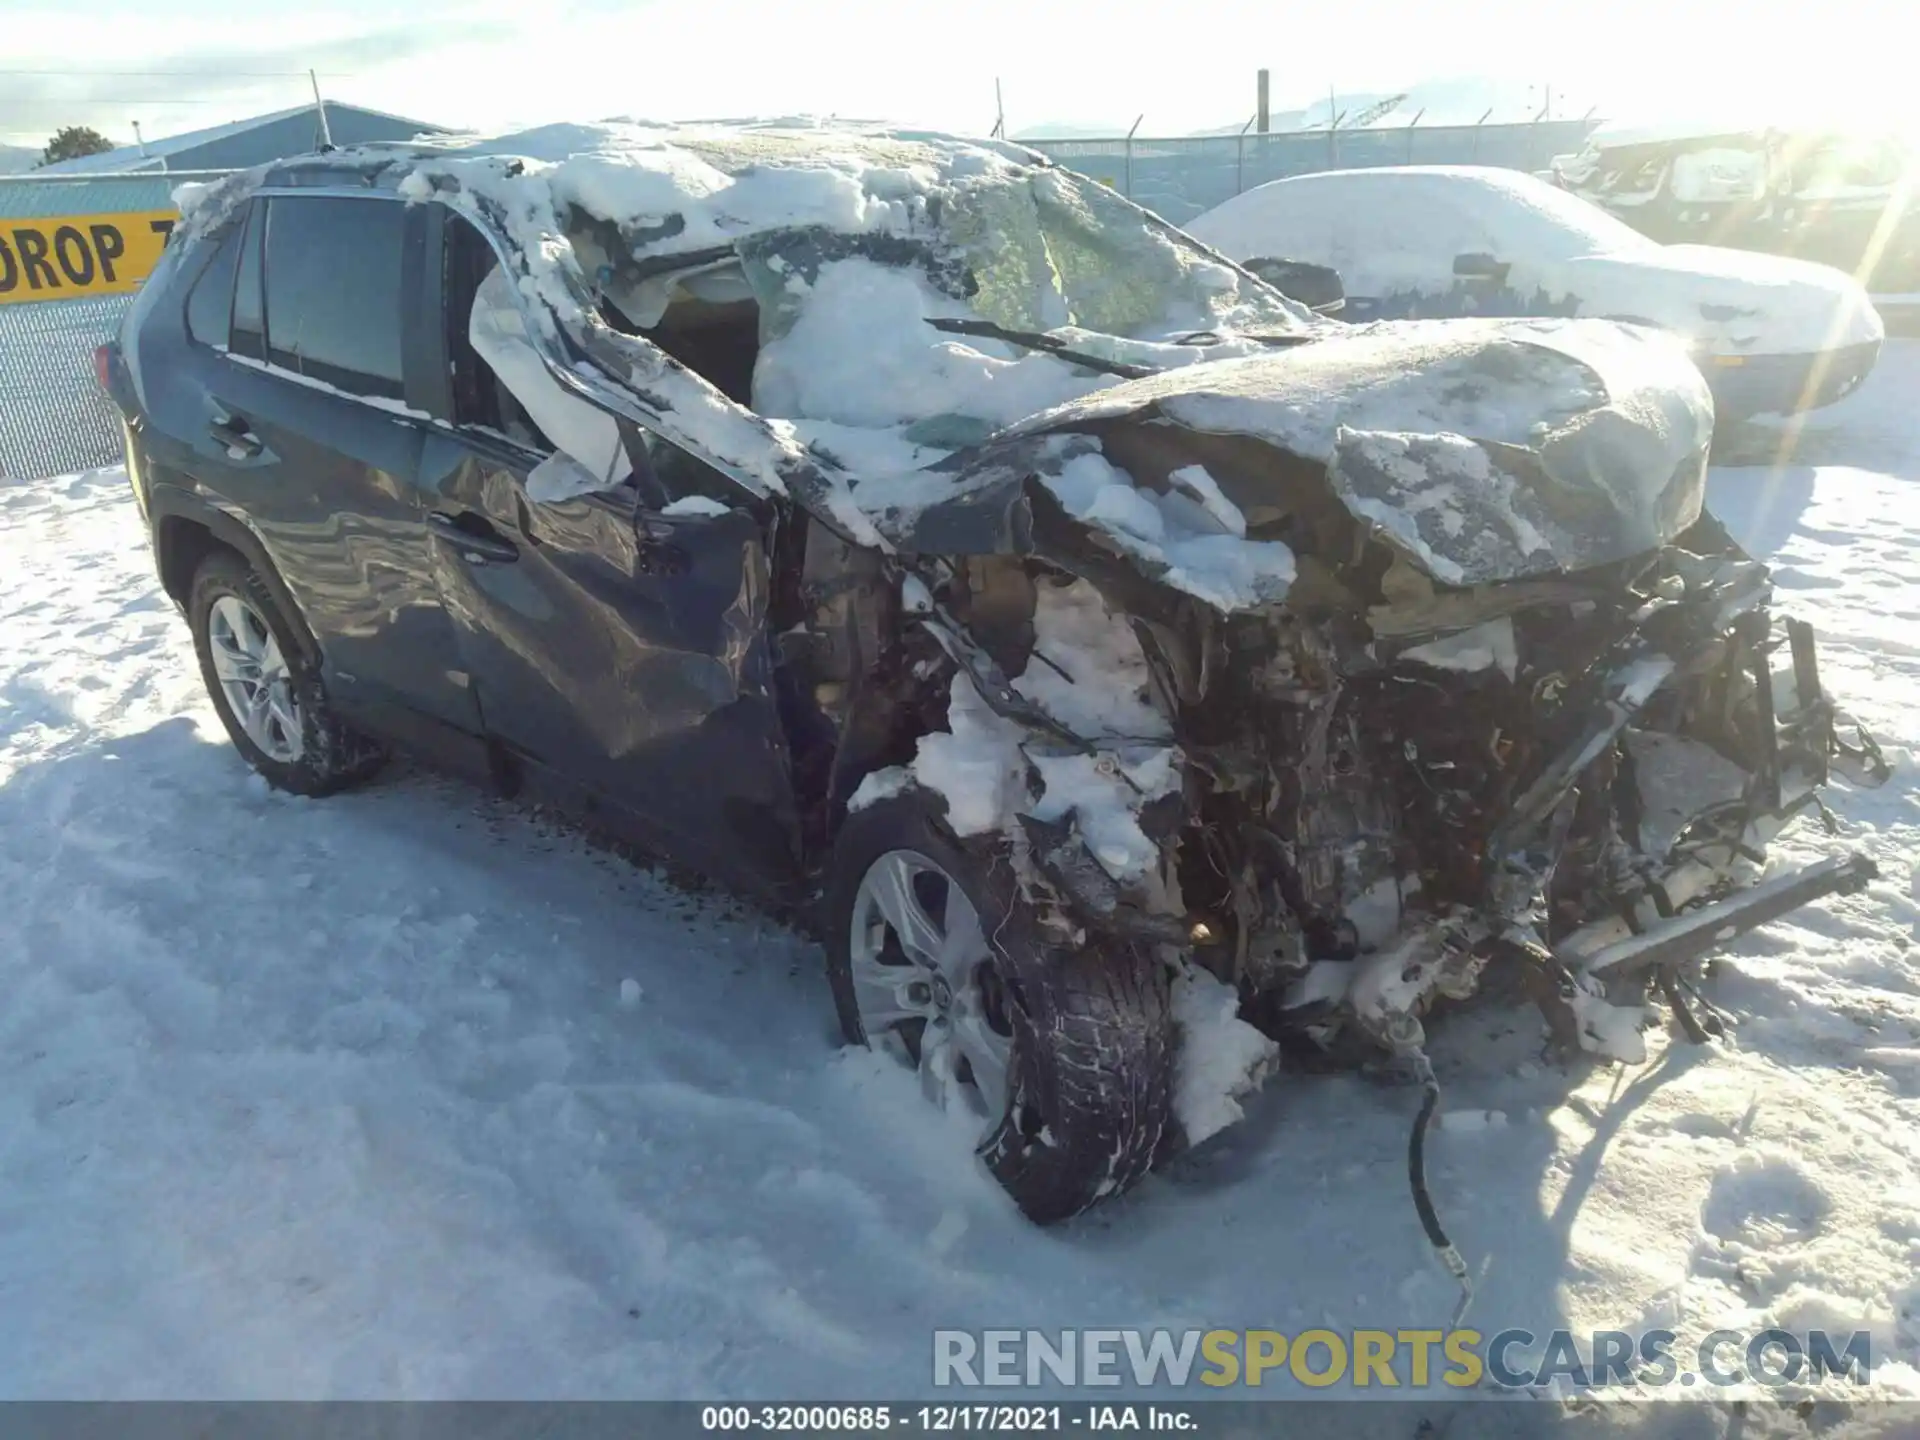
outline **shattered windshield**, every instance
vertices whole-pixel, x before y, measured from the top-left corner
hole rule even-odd
[[[981,324],[1024,335],[1064,333],[1075,353],[1157,368],[1261,348],[1254,336],[1294,335],[1315,325],[1308,312],[1211,255],[1190,238],[1090,180],[1050,169],[993,172],[957,182],[941,194],[923,234],[848,234],[816,226],[764,233],[738,244],[745,276],[758,304],[761,348],[754,376],[754,408],[762,414],[865,428],[906,429],[911,440],[938,450],[969,444],[1034,412],[1114,383],[1117,376],[982,330]]]
[[[1311,324],[1305,310],[1215,259],[1189,237],[1089,179],[1056,170],[1026,174],[1020,183],[956,188],[942,225],[950,241],[965,254],[981,288],[975,302],[982,317],[1013,329],[1047,329],[1062,323],[1133,340],[1169,340],[1204,331],[1296,333]]]

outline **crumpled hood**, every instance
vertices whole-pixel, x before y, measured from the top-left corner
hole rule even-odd
[[[1881,341],[1885,329],[1865,289],[1841,270],[1813,262],[1709,245],[1664,245],[1619,255],[1595,254],[1566,262],[1561,280],[1567,290],[1581,298],[1583,313],[1647,321],[1685,337],[1701,355],[1804,355]]]
[[[1667,542],[1698,518],[1712,424],[1711,400],[1698,370],[1673,338],[1644,329],[1588,320],[1470,320],[1381,324],[1264,356],[1195,366],[1129,381],[1034,416],[1008,432],[1008,439],[1072,430],[1144,412],[1198,433],[1249,435],[1327,467],[1331,490],[1350,513],[1444,584],[1468,584],[1584,568],[1635,555]]]

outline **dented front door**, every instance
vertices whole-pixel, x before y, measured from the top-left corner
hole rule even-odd
[[[768,563],[758,520],[745,510],[676,515],[641,508],[634,484],[557,503],[529,502],[524,484],[532,457],[504,440],[464,432],[428,440],[426,487],[435,516],[435,570],[447,610],[454,618],[486,730],[518,764],[561,789],[611,829],[632,834],[683,862],[749,889],[781,891],[798,876],[798,830],[767,642]]]

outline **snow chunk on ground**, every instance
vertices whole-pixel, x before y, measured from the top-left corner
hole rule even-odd
[[[1175,1074],[1175,1111],[1189,1144],[1197,1144],[1242,1118],[1241,1098],[1253,1092],[1279,1061],[1279,1045],[1238,1016],[1239,1001],[1236,991],[1205,970],[1189,965],[1176,977],[1173,988],[1174,1018],[1181,1034]]]
[[[1097,453],[1083,453],[1066,462],[1056,474],[1042,474],[1042,481],[1071,515],[1110,538],[1168,584],[1226,613],[1284,599],[1296,574],[1292,550],[1280,542],[1246,540],[1244,519],[1234,509],[1231,517],[1211,504],[1208,492],[1227,503],[1202,466],[1182,467],[1187,483],[1164,497],[1136,486],[1130,477]],[[1191,475],[1196,470],[1205,480],[1204,486]],[[1238,531],[1232,527],[1232,518],[1239,518]]]
[[[1596,984],[1590,989],[1585,977],[1576,977],[1576,985],[1568,1000],[1581,1048],[1591,1053],[1633,1064],[1643,1063],[1647,1057],[1646,1041],[1643,1031],[1647,1018],[1646,1006],[1618,1006],[1607,1000]]]

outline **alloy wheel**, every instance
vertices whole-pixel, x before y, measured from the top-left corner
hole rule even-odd
[[[293,692],[293,678],[275,636],[260,614],[242,598],[228,593],[215,600],[208,613],[208,636],[213,666],[231,714],[252,743],[272,760],[285,764],[299,760],[303,747],[303,730],[298,702]]]
[[[964,1107],[979,1117],[989,1135],[1006,1113],[1012,1061],[1012,1033],[1005,990],[974,906],[958,882],[929,858],[909,850],[893,850],[878,856],[862,878],[853,903],[849,951],[853,996],[868,1043],[894,1052],[917,1069],[924,1093],[945,1109]]]

